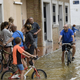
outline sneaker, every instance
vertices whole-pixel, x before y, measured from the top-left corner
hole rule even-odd
[[[74,61],[74,59],[76,58],[72,57],[72,61]]]
[[[17,74],[15,75],[14,75],[10,78],[16,79],[20,79],[19,75]]]

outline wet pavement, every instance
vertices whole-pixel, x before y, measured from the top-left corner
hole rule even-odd
[[[53,52],[53,53],[46,55],[45,56],[40,58],[40,59],[36,61],[36,67],[42,69],[46,72],[48,77],[47,80],[80,80],[80,38],[76,38],[76,49],[75,60],[71,63],[69,67],[66,65],[63,66],[61,62],[61,49],[58,50]]]
[[[61,49],[59,49],[53,52],[54,53],[46,54],[47,55],[40,57],[36,62],[35,60],[35,65],[37,69],[43,69],[47,74],[47,79],[43,79],[46,80],[80,80],[80,38],[76,38],[76,50],[75,59],[69,66],[65,65],[62,65],[61,60],[61,56],[62,52],[61,54]],[[30,75],[27,79],[27,80],[31,80],[30,76],[31,78],[31,74],[32,72],[28,75]],[[36,79],[39,80],[43,80],[41,79]]]

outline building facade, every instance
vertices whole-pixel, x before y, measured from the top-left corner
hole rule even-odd
[[[27,19],[27,18],[32,17],[34,18],[34,21],[38,23],[41,28],[41,32],[38,35],[38,46],[41,47],[45,47],[47,48],[43,50],[48,52],[46,53],[50,52],[52,49],[52,51],[58,48],[58,44],[57,46],[60,31],[63,29],[63,25],[67,23],[70,24],[70,4],[69,0],[0,0],[0,4],[2,7],[0,9],[1,10],[3,11],[0,11],[1,15],[0,16],[0,24],[3,20],[4,21],[8,20],[9,17],[13,17],[14,19],[14,25],[15,23],[18,27],[18,30],[22,30],[21,29],[23,25]],[[50,51],[46,51],[49,50],[50,50]]]
[[[80,0],[70,0],[70,5],[71,17],[71,25],[75,24],[76,25],[80,26],[80,14],[79,16],[80,12]]]

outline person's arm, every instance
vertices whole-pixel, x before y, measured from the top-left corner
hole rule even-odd
[[[42,30],[40,28],[38,31],[33,34],[36,35]]]
[[[27,57],[29,56],[32,57],[37,57],[34,55],[32,55],[24,50],[19,46],[18,49],[19,53]]]
[[[31,54],[25,51],[22,53],[26,54],[23,56],[27,55],[33,57],[37,57],[35,55],[31,55]]]
[[[75,42],[74,35],[72,35],[73,41],[74,42]]]
[[[61,43],[62,35],[60,35],[59,39],[59,43],[60,41]]]
[[[30,58],[30,56],[29,56],[24,53],[21,54],[28,58]]]
[[[71,30],[71,35],[73,39],[73,43],[75,41],[74,36],[73,30],[72,32]]]
[[[25,33],[24,32],[25,26],[24,28],[24,25],[21,29],[21,32]]]
[[[8,30],[6,31],[9,37],[12,37],[12,33]]]
[[[60,43],[63,35],[63,31],[60,32],[59,43]]]
[[[36,23],[37,27],[37,32],[34,33],[34,35],[37,35],[41,30],[40,26],[37,24]]]
[[[13,41],[14,38],[12,36],[4,45],[4,46]]]

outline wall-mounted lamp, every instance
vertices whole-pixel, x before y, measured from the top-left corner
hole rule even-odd
[[[18,2],[14,1],[14,4],[20,5],[24,4],[22,2]]]

